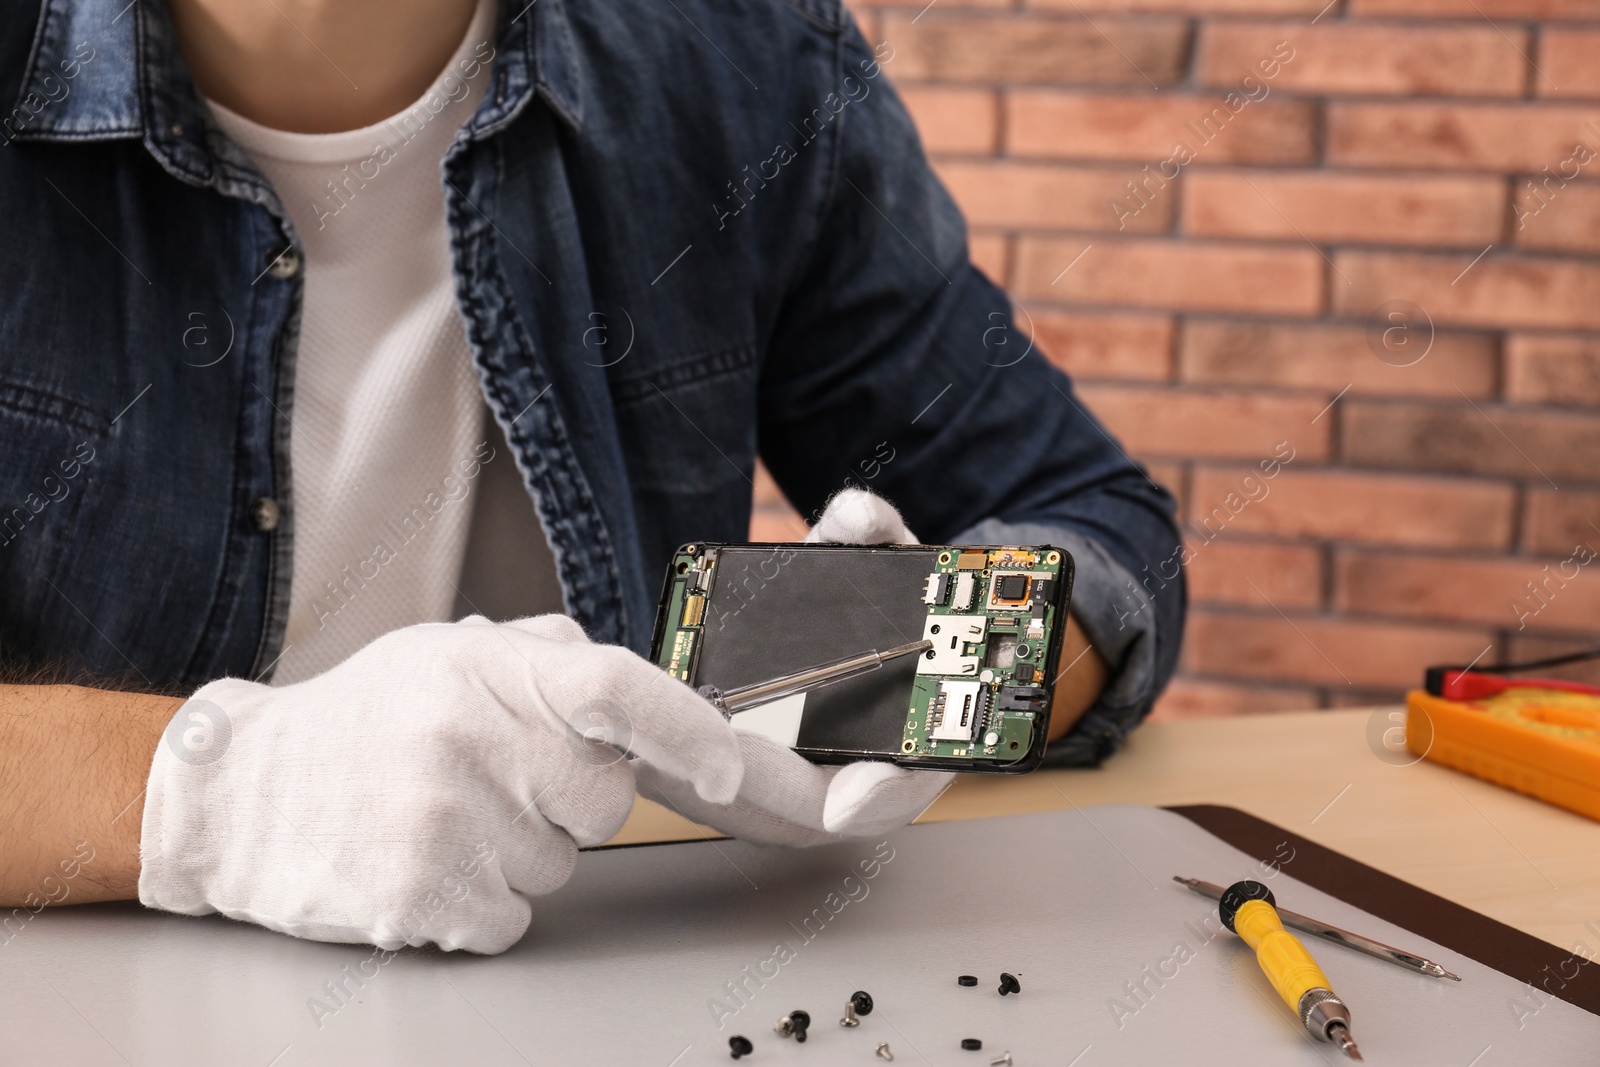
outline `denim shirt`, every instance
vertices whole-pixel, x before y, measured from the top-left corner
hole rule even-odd
[[[869,47],[838,0],[541,0],[501,5],[485,97],[441,164],[456,289],[474,365],[552,546],[568,612],[597,640],[646,649],[667,556],[682,541],[745,539],[758,452],[801,513],[813,516],[841,486],[861,483],[893,501],[922,541],[1055,542],[1079,557],[1074,611],[1116,674],[1104,697],[1051,755],[1051,763],[1098,762],[1147,710],[1175,665],[1185,604],[1172,502],[1075,399],[1070,382],[1014,326],[1008,298],[969,264],[963,218],[928,166],[909,117],[892,89],[893,43]],[[7,664],[58,667],[87,682],[183,691],[225,674],[267,679],[282,648],[296,517],[290,457],[298,312],[302,297],[299,240],[264,175],[218,130],[192,84],[163,0],[35,0],[0,26],[0,160],[0,656]]]

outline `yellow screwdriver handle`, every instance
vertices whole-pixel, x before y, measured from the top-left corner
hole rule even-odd
[[[1234,916],[1235,932],[1256,952],[1258,961],[1264,973],[1289,1008],[1298,1014],[1302,997],[1312,988],[1330,989],[1327,978],[1301,942],[1285,930],[1274,907],[1265,900],[1251,900],[1239,906]]]
[[[1255,951],[1258,962],[1269,982],[1314,1039],[1335,1043],[1346,1056],[1355,1061],[1363,1059],[1350,1032],[1350,1012],[1343,1002],[1334,994],[1323,972],[1303,945],[1283,928],[1272,893],[1264,884],[1245,879],[1225,889],[1219,899],[1219,916],[1224,926],[1233,931]]]

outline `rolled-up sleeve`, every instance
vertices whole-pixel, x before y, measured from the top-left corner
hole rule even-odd
[[[1106,688],[1071,730],[1047,749],[1045,766],[1097,765],[1120,746],[1130,730],[1145,717],[1173,671],[1178,634],[1170,623],[1165,634],[1154,597],[1096,541],[1069,529],[1038,524],[986,520],[957,536],[956,543],[985,544],[1048,544],[1065,550],[1074,558],[1075,572],[1070,610],[1110,670]],[[1181,628],[1181,613],[1175,625]]]

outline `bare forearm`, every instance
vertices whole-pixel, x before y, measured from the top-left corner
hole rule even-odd
[[[130,694],[63,685],[0,685],[0,908],[35,907],[41,903],[77,903],[136,897],[139,871],[139,845],[145,781],[163,730],[182,700],[173,697]]]
[[[1075,617],[1069,615],[1059,660],[1062,669],[1058,676],[1052,703],[1048,740],[1054,741],[1063,736],[1094,703],[1104,688],[1109,678],[1109,670],[1103,658],[1091,645],[1087,636]]]

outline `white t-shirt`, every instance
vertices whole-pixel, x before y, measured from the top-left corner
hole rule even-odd
[[[493,606],[498,616],[562,609],[547,545],[500,432],[487,413],[456,302],[440,166],[446,151],[481,99],[491,76],[495,0],[480,0],[468,33],[444,72],[420,101],[385,122],[350,132],[310,135],[269,129],[211,103],[217,121],[269,177],[296,229],[304,251],[304,295],[294,382],[291,446],[294,551],[287,633],[272,682],[286,684],[320,674],[384,632],[413,623],[446,620],[471,610],[471,590],[458,583],[468,544],[510,554],[522,593]],[[467,585],[490,588],[480,577]]]

